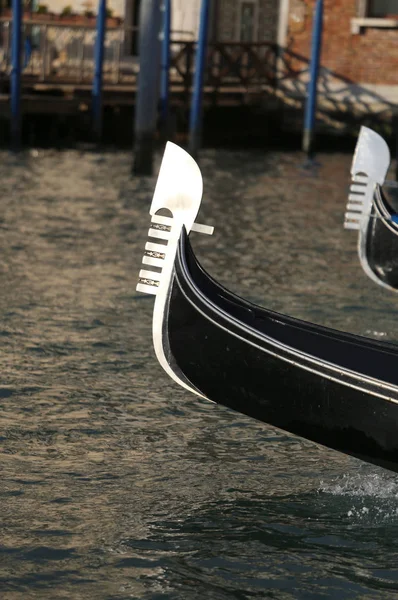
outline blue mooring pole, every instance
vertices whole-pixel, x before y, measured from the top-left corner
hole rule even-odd
[[[209,8],[210,0],[202,0],[201,5],[199,32],[196,54],[192,101],[190,114],[189,135],[189,150],[192,156],[197,156],[201,141],[202,113],[203,88],[204,72],[206,64],[207,38],[209,15]]]
[[[102,127],[103,123],[102,114],[102,93],[103,71],[104,48],[106,25],[106,0],[99,0],[97,20],[97,30],[95,46],[95,67],[92,94],[92,105],[93,127],[94,134],[98,142],[102,136]]]
[[[308,85],[305,112],[305,120],[302,144],[303,151],[310,157],[313,152],[314,131],[317,100],[317,86],[320,58],[322,43],[323,15],[323,0],[317,0],[316,3],[313,25],[310,70],[310,79]]]
[[[169,80],[170,58],[170,39],[171,17],[171,0],[163,0],[163,24],[162,41],[161,64],[161,78],[160,101],[161,124],[167,128],[169,117]]]
[[[12,149],[17,152],[20,148],[21,140],[21,57],[22,29],[22,0],[12,0],[12,55],[11,84],[11,139]]]

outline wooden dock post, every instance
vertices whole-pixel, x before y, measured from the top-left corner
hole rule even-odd
[[[104,46],[106,27],[106,0],[99,0],[97,20],[97,29],[95,47],[95,65],[92,95],[92,105],[93,127],[94,134],[97,140],[100,141],[102,136],[103,117],[102,112],[102,92],[103,72]]]
[[[205,65],[206,67],[207,39],[209,16],[209,8],[210,0],[202,0],[201,4],[199,33],[195,61],[195,65],[192,100],[190,113],[189,134],[189,149],[190,153],[193,157],[197,156],[201,142],[202,116],[203,86]]]
[[[22,37],[21,33],[22,25],[22,4],[21,0],[12,0],[12,64],[10,81],[11,103],[11,143],[13,151],[19,151],[21,144],[21,51]]]
[[[143,0],[140,5],[139,26],[139,62],[138,87],[136,97],[134,135],[134,150],[133,173],[137,175],[152,175],[153,167],[153,160],[154,138],[156,129],[157,109],[159,94],[160,41],[160,0]]]
[[[319,66],[322,43],[323,13],[323,0],[317,0],[313,23],[311,56],[310,71],[310,79],[308,85],[305,113],[305,119],[302,144],[302,148],[309,158],[313,154],[313,149],[314,133],[317,98],[317,86],[319,70]]]

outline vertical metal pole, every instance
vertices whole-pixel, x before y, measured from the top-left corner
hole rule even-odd
[[[95,137],[100,141],[102,134],[102,94],[103,72],[104,48],[106,25],[106,0],[99,0],[97,20],[97,30],[95,48],[95,68],[92,95],[92,101],[93,129]]]
[[[21,67],[22,15],[22,4],[21,0],[12,0],[12,57],[11,80],[11,140],[13,151],[19,151],[21,142]]]
[[[166,126],[169,118],[169,80],[170,58],[170,38],[171,16],[171,0],[163,0],[163,4],[162,8],[163,12],[163,27],[162,42],[161,65],[161,80],[160,101],[161,121],[164,127]]]
[[[152,175],[153,167],[153,150],[157,116],[157,109],[159,94],[160,41],[160,0],[141,0],[139,19],[139,64],[138,85],[136,97],[135,110],[134,139],[135,143],[134,152],[133,173],[139,175]]]
[[[317,86],[320,58],[322,43],[323,13],[323,0],[317,0],[313,22],[312,41],[310,71],[310,78],[308,86],[305,113],[305,120],[302,144],[303,151],[309,156],[312,155],[313,150],[314,132],[316,110],[317,98]]]
[[[196,52],[193,91],[190,115],[189,134],[189,150],[192,156],[196,156],[200,147],[201,139],[202,115],[203,86],[204,74],[206,63],[207,38],[209,15],[209,8],[210,0],[202,0],[201,4],[199,34]]]

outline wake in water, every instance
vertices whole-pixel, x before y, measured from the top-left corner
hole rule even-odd
[[[347,509],[346,516],[356,520],[375,520],[398,519],[398,475],[385,472],[377,472],[367,473],[362,471],[354,474],[346,474],[336,479],[329,482],[321,481],[318,491],[320,493],[338,497],[346,500],[350,498],[354,499],[354,504]]]

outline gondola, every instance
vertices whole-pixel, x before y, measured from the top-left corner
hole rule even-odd
[[[200,265],[191,247],[190,231],[212,234],[214,228],[195,223],[202,196],[202,178],[198,166],[186,152],[174,144],[167,143],[150,210],[152,221],[143,259],[144,267],[139,274],[138,291],[155,295],[153,318],[153,344],[158,361],[169,376],[184,388],[197,395],[291,433],[344,453],[398,472],[398,345],[357,336],[307,322],[254,305],[230,292],[214,280]]]
[[[362,127],[358,139],[352,163],[351,172],[353,181],[350,190],[344,224],[345,229],[358,230],[358,252],[360,264],[368,277],[378,284],[392,291],[398,291],[398,186],[396,182],[385,181],[390,163],[390,154],[388,146],[382,137],[367,127]]]

